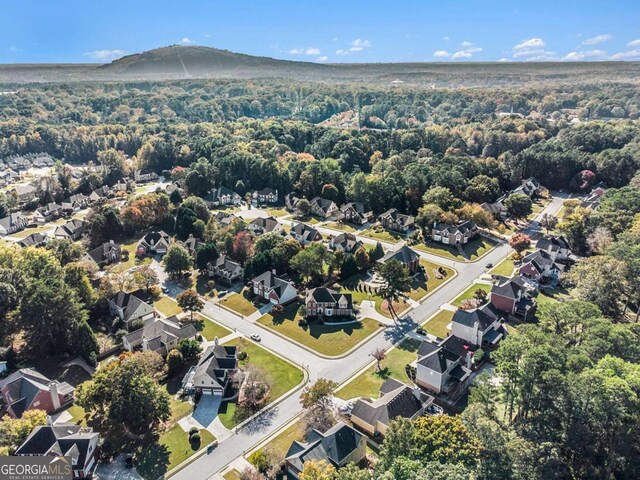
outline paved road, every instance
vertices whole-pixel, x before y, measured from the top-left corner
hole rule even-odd
[[[338,359],[326,359],[281,337],[262,327],[210,302],[206,303],[203,313],[221,323],[247,336],[258,332],[262,339],[262,345],[306,369],[309,375],[308,382],[313,382],[319,378],[327,378],[342,384],[372,361],[371,352],[378,348],[388,349],[405,337],[407,333],[438,311],[441,306],[457,296],[488,270],[485,266],[489,263],[497,264],[509,254],[511,248],[504,242],[491,251],[479,261],[472,263],[458,262],[422,252],[423,257],[454,268],[458,271],[458,275],[433,293],[418,306],[409,312],[400,325],[384,329],[359,348],[346,356]],[[251,449],[290,421],[302,411],[299,401],[301,388],[282,402],[239,430],[236,434],[226,439],[209,455],[205,454],[192,462],[173,476],[177,480],[207,479],[214,476],[231,462]],[[554,198],[535,219],[539,221],[543,213],[556,214],[561,207],[563,198]],[[335,231],[319,226],[314,226],[322,233],[335,234]],[[366,243],[375,244],[376,240],[358,237]],[[288,220],[278,220],[284,223]]]

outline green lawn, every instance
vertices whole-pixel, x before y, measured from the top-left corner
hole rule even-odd
[[[348,224],[344,223],[332,222],[330,222],[324,225],[328,228],[329,228],[342,231],[351,233],[356,231],[356,229]]]
[[[125,271],[135,266],[140,265],[149,265],[153,260],[149,257],[145,257],[141,259],[136,258],[135,254],[139,239],[134,239],[120,245],[123,253],[123,257],[125,256],[124,251],[128,252],[128,260],[114,265],[110,270],[115,273],[120,273]]]
[[[379,323],[369,317],[358,323],[349,323],[345,325],[320,325],[314,322],[306,327],[299,326],[297,321],[301,318],[298,312],[299,305],[295,303],[286,308],[283,314],[278,315],[266,314],[258,320],[260,324],[312,349],[324,355],[335,356],[343,354],[368,337],[380,328]]]
[[[200,431],[201,440],[199,444],[191,445],[189,441],[188,434],[178,424],[160,435],[157,441],[151,444],[141,446],[136,454],[136,469],[139,474],[147,480],[155,480],[171,469],[175,467],[199,450],[215,440],[214,436],[206,430],[202,429]]]
[[[75,403],[66,410],[72,417],[70,421],[77,424],[86,424],[85,413],[84,409]]]
[[[362,273],[353,276],[335,285],[338,290],[344,293],[351,293],[354,305],[360,305],[365,300],[373,301],[377,312],[389,318],[392,318],[389,312],[382,308],[383,300],[380,296],[369,292],[368,289],[358,287],[359,281],[366,279],[366,274]],[[407,301],[401,300],[400,302],[396,302],[394,306],[396,313],[400,313],[410,306]],[[421,288],[420,284],[416,279],[415,284],[416,288]],[[418,290],[414,295],[423,296]]]
[[[250,315],[257,310],[256,306],[247,298],[241,293],[234,293],[220,300],[219,304],[227,308],[236,312],[241,315],[246,316]]]
[[[391,350],[387,353],[387,357],[381,363],[382,370],[377,372],[377,366],[374,364],[335,393],[340,398],[347,400],[352,398],[361,397],[378,398],[379,394],[379,389],[386,379],[390,377],[397,379],[404,382],[410,382],[405,372],[405,366],[416,359],[416,353],[420,343],[417,339],[407,339]]]
[[[428,276],[428,280],[425,283],[424,278],[414,278],[412,282],[412,289],[408,296],[413,300],[418,301],[435,290],[443,283],[450,278],[454,274],[454,270],[452,269],[430,261],[425,260],[421,260],[420,264],[424,267],[426,275]],[[441,279],[435,278],[434,269],[444,269],[446,275]]]
[[[304,441],[304,430],[305,430],[303,422],[299,421],[296,421],[274,437],[261,449],[269,452],[274,455],[275,458],[279,460],[283,460],[287,452],[293,441]],[[251,462],[252,458],[250,455],[247,460]]]
[[[466,300],[473,299],[475,292],[479,289],[483,290],[488,293],[491,289],[491,285],[483,284],[473,284],[455,299],[451,303],[452,305],[457,307],[461,306],[463,301]]]
[[[160,299],[154,302],[154,306],[159,312],[168,317],[182,313],[182,309],[178,305],[175,300],[171,298],[163,295]]]
[[[238,470],[234,469],[233,469],[223,474],[223,478],[226,480],[241,480],[241,474]]]
[[[401,234],[390,230],[374,231],[373,229],[369,229],[361,232],[360,234],[366,237],[391,243],[395,243],[403,239],[405,237]]]
[[[49,230],[52,228],[51,225],[43,225],[43,226],[28,228],[19,232],[9,235],[15,238],[23,239],[34,233],[41,233]]]
[[[229,329],[224,326],[217,323],[208,318],[201,315],[194,315],[195,322],[195,326],[198,331],[206,340],[211,341],[217,337],[222,338],[232,333]]]
[[[489,274],[494,275],[498,275],[502,276],[511,277],[515,268],[514,262],[511,258],[507,258],[501,262],[488,272]]]
[[[283,209],[267,209],[267,212],[272,216],[276,218],[282,217],[286,216],[290,214],[287,210]]]
[[[232,429],[234,427],[239,423],[235,416],[236,408],[236,404],[231,402],[223,402],[220,407],[218,413],[218,417],[223,425],[228,429]]]
[[[427,332],[440,338],[446,338],[449,332],[447,326],[451,321],[455,312],[447,310],[440,310],[436,315],[429,320],[425,322],[422,326]]]
[[[471,240],[462,247],[465,253],[467,258],[460,253],[456,247],[450,245],[446,245],[438,242],[429,241],[425,243],[421,243],[413,247],[416,249],[444,257],[464,261],[474,261],[495,247],[495,242],[491,241],[484,237],[480,236],[481,237]]]

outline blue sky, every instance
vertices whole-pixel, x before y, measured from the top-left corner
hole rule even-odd
[[[490,61],[583,60],[640,60],[640,0],[539,0],[535,1],[451,0],[434,1],[428,0],[341,0],[292,1],[204,0],[102,0],[0,0],[0,63],[65,62],[106,62],[123,55],[172,44],[205,45],[250,54],[319,62]]]

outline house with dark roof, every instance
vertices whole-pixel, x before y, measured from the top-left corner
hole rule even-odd
[[[544,237],[539,239],[536,244],[536,249],[546,252],[554,261],[561,260],[568,260],[571,254],[571,249],[566,239],[562,236],[553,236],[551,237]]]
[[[511,278],[500,276],[495,276],[493,284],[489,293],[489,301],[498,311],[510,315],[517,315],[521,316],[526,320],[534,315],[536,310],[536,303],[533,297],[534,287],[524,279],[518,276]]]
[[[154,231],[147,234],[140,240],[136,249],[136,256],[155,255],[161,255],[166,254],[171,242],[171,237],[166,232],[162,231]]]
[[[322,240],[322,235],[314,228],[304,223],[298,223],[293,225],[289,233],[289,237],[294,239],[304,246],[308,245],[313,242]]]
[[[32,201],[37,198],[37,189],[32,185],[16,185],[12,190],[16,196],[19,204],[23,204],[28,203]]]
[[[191,367],[183,379],[182,384],[182,391],[189,393],[207,395],[214,395],[223,396],[233,374],[237,368],[237,348],[234,346],[224,346],[220,345],[216,336],[214,344],[209,346],[201,356],[197,365]]]
[[[256,190],[251,193],[251,198],[253,206],[257,206],[260,204],[274,204],[278,202],[278,191],[270,188],[265,188],[261,190]]]
[[[351,202],[340,207],[341,218],[343,221],[359,225],[363,225],[373,220],[374,216],[372,211],[366,211],[362,203],[356,202]]]
[[[85,221],[77,219],[73,219],[68,221],[64,224],[55,228],[54,237],[60,239],[69,239],[75,241],[80,239],[84,233],[85,225]]]
[[[538,195],[542,192],[543,188],[535,178],[531,177],[522,181],[521,185],[499,198],[494,202],[486,202],[480,205],[480,207],[492,215],[495,219],[499,220],[507,218],[508,214],[507,209],[504,202],[509,195],[514,194],[522,194],[532,198]]]
[[[335,216],[339,211],[337,206],[335,202],[331,200],[320,197],[315,197],[310,201],[311,207],[311,213],[319,217],[327,219]]]
[[[0,236],[5,236],[14,234],[25,229],[29,223],[29,218],[19,213],[11,213],[0,220]]]
[[[378,264],[383,264],[389,261],[394,260],[400,263],[412,274],[417,272],[420,267],[420,256],[416,251],[405,245],[403,245],[400,249],[393,251],[388,251],[382,258],[378,260]]]
[[[378,218],[378,220],[383,227],[390,230],[401,232],[406,232],[413,228],[415,224],[415,219],[413,216],[400,213],[397,209],[393,208],[381,214]]]
[[[472,355],[467,346],[455,336],[452,335],[438,342],[423,341],[418,350],[415,364],[416,372],[415,383],[430,393],[445,401],[452,403],[462,396],[467,390],[471,374],[471,363]]]
[[[271,216],[267,217],[258,217],[254,219],[249,223],[248,227],[250,231],[256,235],[259,235],[273,232],[280,233],[284,231],[282,225],[278,222],[276,218]]]
[[[412,387],[400,381],[390,377],[383,384],[380,388],[380,394],[378,399],[360,398],[353,406],[350,419],[354,426],[372,436],[379,435],[384,435],[390,422],[397,418],[405,418],[413,420],[423,415],[425,411],[433,402],[433,397],[422,392],[419,387]]]
[[[433,241],[449,245],[463,245],[478,235],[478,227],[473,221],[462,221],[456,225],[452,225],[439,222],[434,222],[432,229],[431,236]]]
[[[306,310],[306,315],[310,317],[318,316],[322,315],[330,317],[338,317],[343,316],[348,317],[353,316],[353,309],[352,294],[343,293],[324,287],[318,287],[307,291],[305,300]]]
[[[155,181],[159,179],[159,175],[155,172],[151,171],[142,171],[138,170],[134,172],[134,181],[138,183],[145,183]]]
[[[97,452],[99,440],[99,434],[93,431],[92,427],[81,426],[74,423],[61,423],[52,425],[37,426],[13,455],[20,456],[36,456],[67,457],[71,458],[71,466],[74,479],[91,478],[97,464]]]
[[[99,268],[120,262],[122,258],[122,250],[120,245],[116,244],[111,240],[91,250],[86,254],[85,258],[91,262],[96,264]]]
[[[129,328],[134,321],[141,321],[147,323],[155,318],[155,310],[150,295],[145,291],[141,289],[129,293],[121,290],[108,300],[110,313],[113,317],[118,316],[125,324]]]
[[[288,193],[290,194],[285,195],[285,208],[289,211],[294,211],[297,206],[297,204],[301,199],[302,198],[298,197],[293,193]]]
[[[38,208],[34,211],[33,217],[33,221],[38,224],[42,225],[48,222],[58,219],[63,213],[62,206],[54,202],[51,202],[46,205]]]
[[[185,339],[195,339],[197,332],[193,324],[181,325],[176,316],[168,318],[156,318],[145,323],[141,328],[130,333],[124,336],[122,340],[124,349],[130,352],[139,349],[143,351],[153,351],[165,357],[170,350],[177,347],[180,340]]]
[[[275,270],[267,271],[251,280],[252,290],[254,294],[274,305],[283,305],[291,302],[297,298],[297,291],[292,281],[286,277],[276,275]]]
[[[186,248],[190,255],[194,256],[198,248],[203,245],[203,242],[197,238],[192,235],[194,234],[189,234],[189,237],[183,242],[181,242],[185,248]]]
[[[214,262],[210,262],[208,266],[208,271],[209,277],[219,280],[229,285],[236,281],[241,280],[244,274],[244,270],[240,264],[230,259],[226,254],[222,254]]]
[[[89,201],[88,197],[80,193],[80,194],[71,195],[71,196],[63,200],[61,204],[63,211],[70,213],[77,212],[84,208],[88,205]]]
[[[213,219],[219,224],[223,227],[227,227],[235,220],[239,218],[233,214],[230,214],[226,212],[222,211],[218,211],[213,215]]]
[[[11,418],[20,418],[25,411],[37,409],[50,413],[57,411],[73,402],[75,389],[69,383],[53,381],[33,369],[23,368],[0,380],[0,396],[3,404],[0,411],[0,416],[6,412]]]
[[[524,257],[519,268],[519,274],[537,281],[554,282],[558,281],[559,275],[565,270],[565,265],[559,263],[554,260],[554,254],[551,254],[544,250],[537,250]]]
[[[211,206],[215,206],[238,205],[241,203],[241,199],[240,195],[225,186],[219,186],[203,198]]]
[[[364,246],[362,242],[356,238],[356,236],[350,233],[342,233],[335,236],[331,236],[329,240],[329,247],[333,250],[339,250],[345,253],[354,253],[360,248]]]
[[[109,186],[105,185],[96,189],[92,191],[88,198],[89,202],[92,203],[96,202],[102,199],[108,199],[111,194],[111,190]]]
[[[503,325],[503,320],[500,311],[489,302],[479,307],[469,310],[458,309],[453,316],[451,324],[451,334],[471,345],[479,347],[486,345],[492,347],[496,346],[501,339],[506,336],[506,330]]]
[[[366,456],[366,436],[341,421],[324,433],[314,429],[309,433],[305,442],[294,441],[285,456],[288,478],[293,479],[298,479],[300,474],[303,470],[306,461],[325,461],[338,469],[343,467],[350,463],[359,464]]]
[[[49,239],[48,235],[41,233],[34,233],[20,240],[17,244],[21,247],[40,247],[46,245]]]

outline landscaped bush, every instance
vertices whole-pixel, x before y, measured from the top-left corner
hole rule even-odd
[[[200,433],[197,432],[192,435],[189,436],[189,441],[193,449],[198,449],[201,443],[201,437]]]
[[[199,429],[198,428],[194,426],[195,427],[191,427],[189,431],[189,437],[190,437],[195,434],[199,433]]]
[[[240,351],[237,356],[238,356],[238,360],[243,361],[247,359],[248,358],[248,354],[244,351]]]

